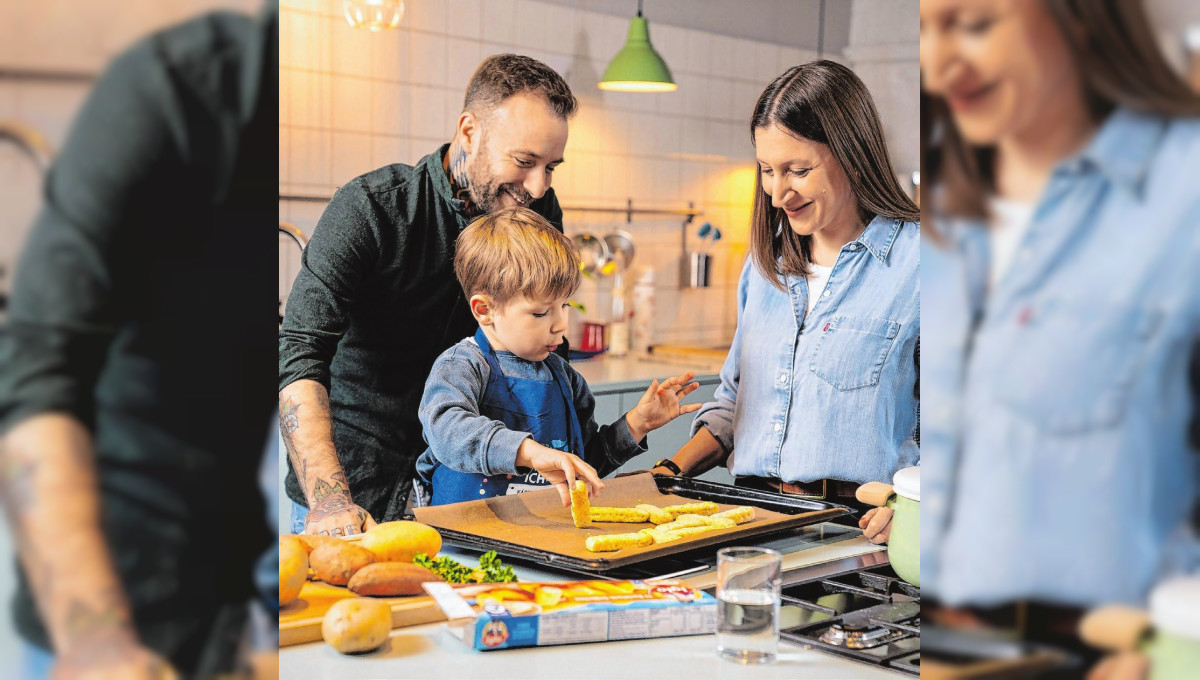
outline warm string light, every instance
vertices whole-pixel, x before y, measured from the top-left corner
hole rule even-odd
[[[343,7],[345,16],[349,24],[354,27],[364,28],[373,32],[395,28],[399,25],[405,8],[403,0],[344,0]]]

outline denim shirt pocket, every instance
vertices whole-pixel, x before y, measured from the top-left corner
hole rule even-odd
[[[998,377],[997,400],[1012,412],[1049,434],[1068,435],[1115,427],[1122,422],[1129,403],[1129,396],[1162,319],[1162,312],[1147,307],[1124,305],[1098,300],[1055,298],[1038,304],[1009,344],[1013,350]]]
[[[899,332],[900,324],[891,320],[862,317],[838,316],[821,326],[821,335],[815,346],[810,366],[812,372],[839,390],[848,391],[878,385],[882,368]]]

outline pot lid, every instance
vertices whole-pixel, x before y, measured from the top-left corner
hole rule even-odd
[[[1150,596],[1150,613],[1152,622],[1156,630],[1200,641],[1200,576],[1187,576],[1166,581],[1154,588]]]
[[[910,499],[916,501],[920,501],[920,466],[914,466],[899,470],[893,477],[893,489],[896,494]]]

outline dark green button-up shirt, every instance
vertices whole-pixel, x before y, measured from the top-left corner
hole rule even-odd
[[[120,56],[95,85],[45,183],[45,201],[18,265],[8,321],[0,333],[0,431],[40,412],[73,414],[92,430],[105,534],[142,639],[187,674],[217,672],[230,660],[240,632],[237,612],[252,597],[254,560],[271,545],[257,473],[271,431],[276,344],[277,180],[277,14],[270,6],[258,20],[227,13],[209,15],[153,35]],[[26,583],[21,582],[14,609],[21,634],[44,647],[49,644]]]

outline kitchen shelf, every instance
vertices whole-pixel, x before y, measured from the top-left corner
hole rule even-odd
[[[51,82],[81,84],[89,84],[97,80],[98,74],[89,72],[46,69],[0,67],[0,80],[16,80],[40,82]]]
[[[694,217],[704,215],[703,211],[692,208],[691,201],[688,208],[679,208],[675,209],[665,208],[634,208],[632,199],[628,199],[626,207],[572,206],[567,205],[561,206],[562,212],[580,212],[625,214],[627,223],[632,222],[634,215],[678,216],[684,218],[684,224],[690,223]],[[327,195],[298,194],[279,194],[279,200],[284,201],[316,202],[328,203],[333,196]]]

